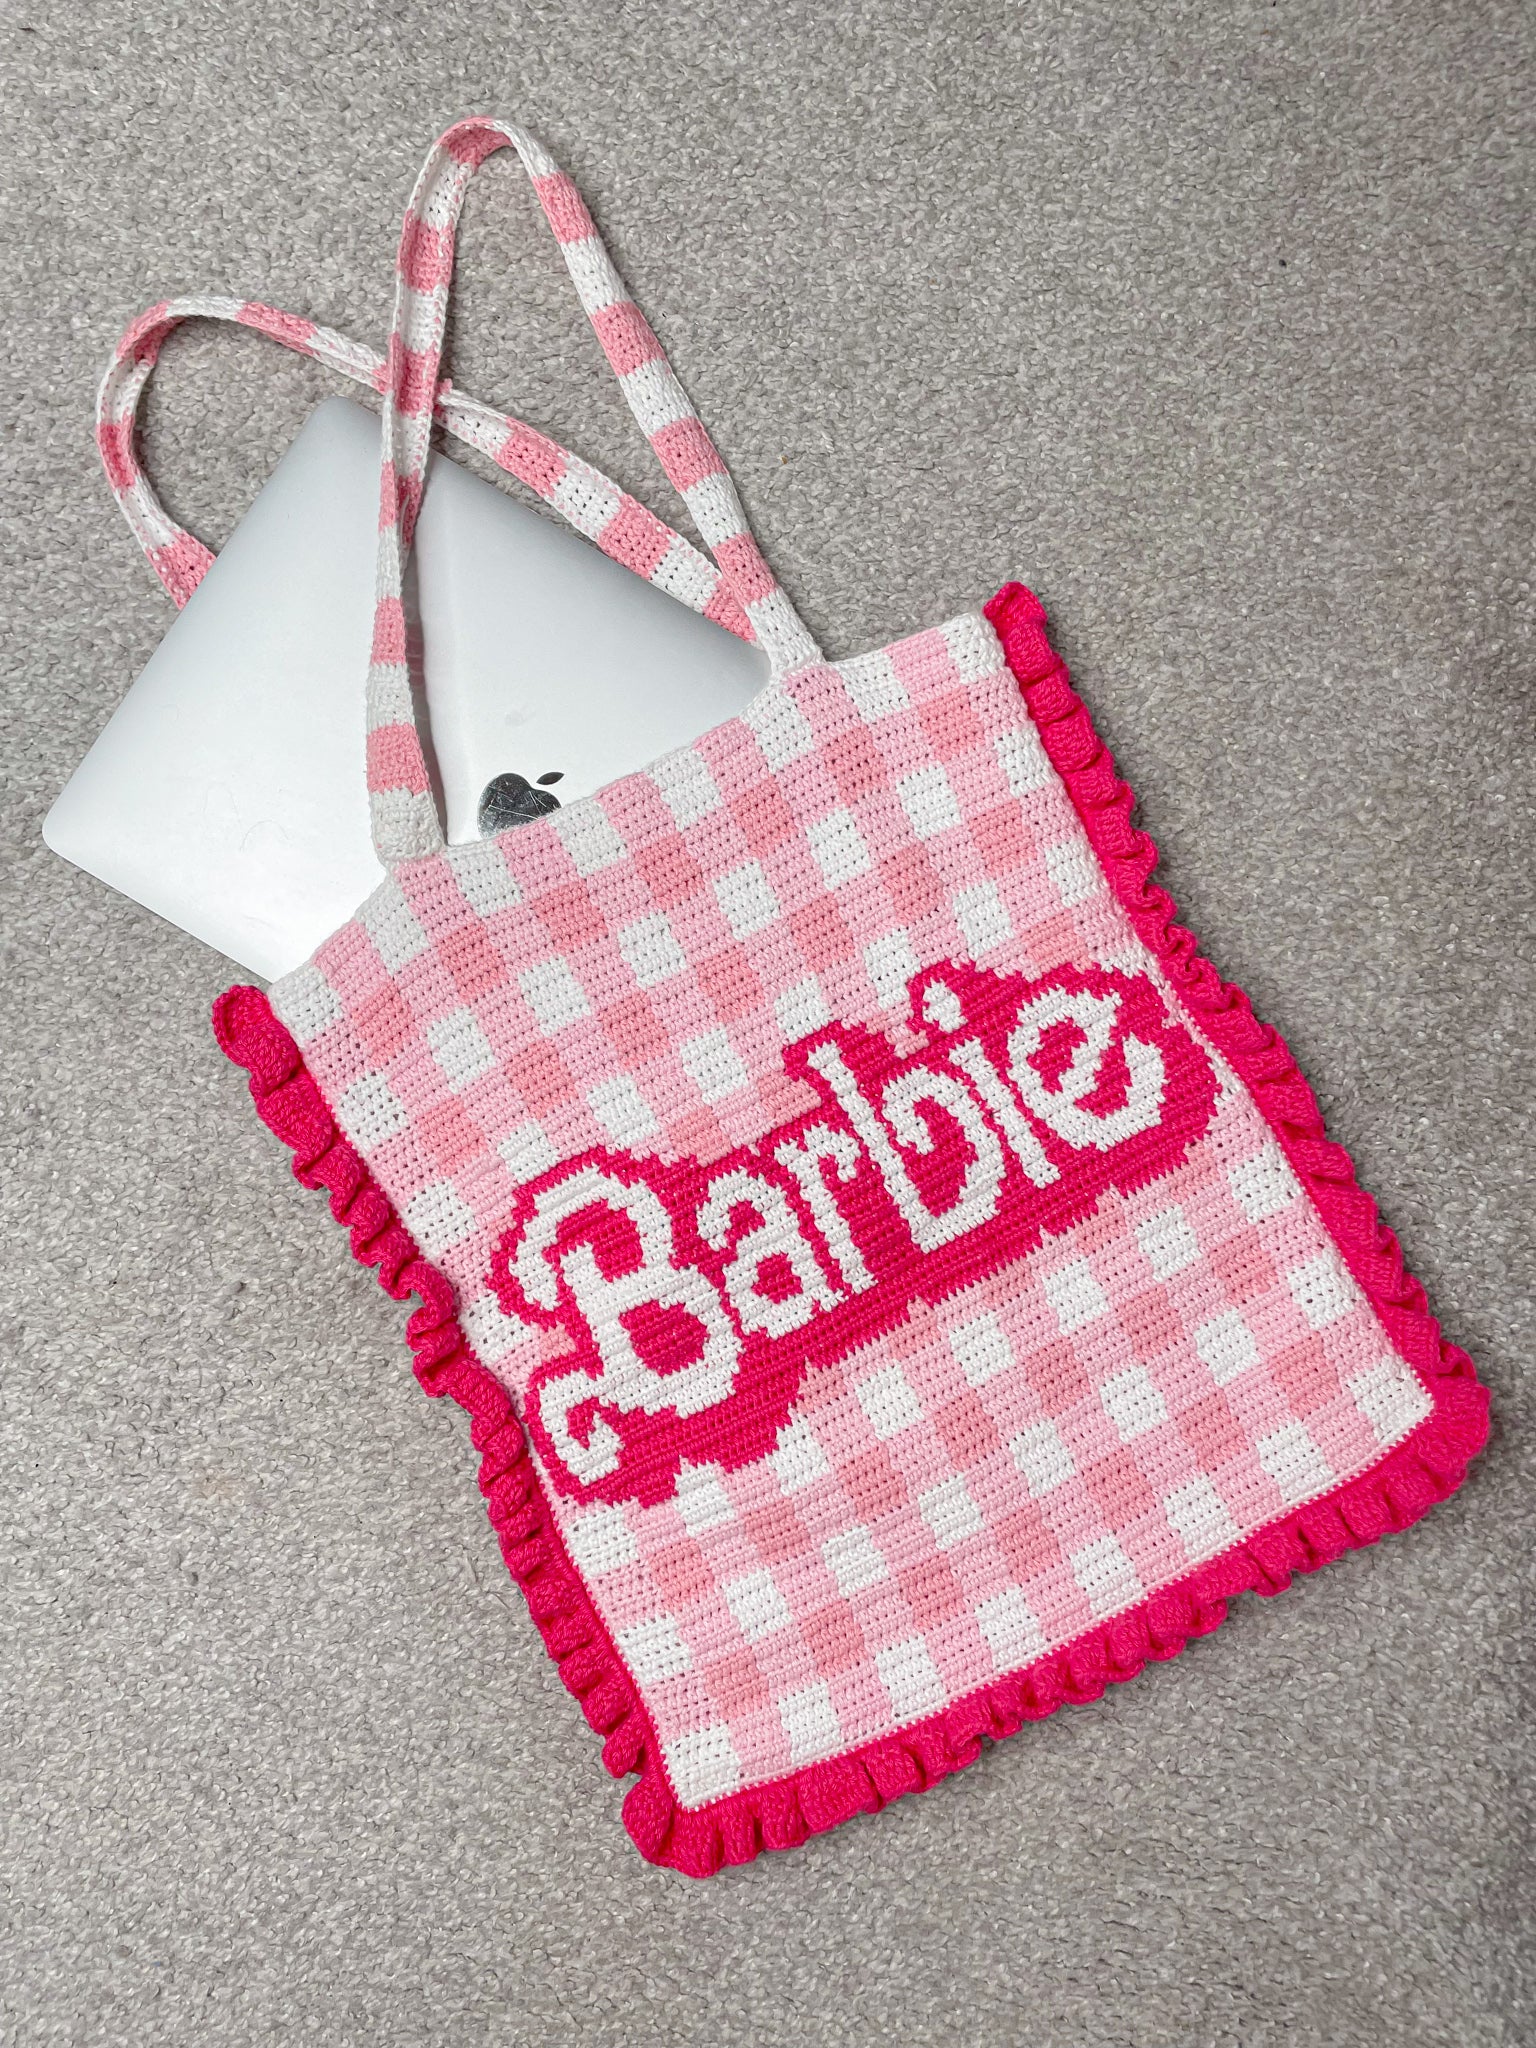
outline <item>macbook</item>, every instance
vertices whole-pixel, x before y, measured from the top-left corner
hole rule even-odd
[[[379,422],[368,410],[338,397],[316,409],[48,814],[43,837],[53,850],[265,979],[293,969],[353,913],[381,878],[369,834],[364,778],[364,687],[372,620],[379,461]],[[740,712],[768,677],[761,653],[605,556],[576,534],[439,454],[428,472],[414,558],[428,729],[449,841],[459,843],[598,790]]]

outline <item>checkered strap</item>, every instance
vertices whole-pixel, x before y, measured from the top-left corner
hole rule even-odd
[[[169,516],[139,462],[135,441],[138,407],[164,342],[181,322],[198,317],[228,321],[260,331],[379,393],[385,384],[385,359],[369,347],[307,320],[254,301],[200,294],[163,302],[147,310],[125,332],[103,379],[98,398],[97,440],[107,477],[129,525],[178,608],[187,602],[213,560],[212,551]],[[456,390],[442,378],[435,397],[435,417],[449,433],[490,457],[615,560],[745,639],[755,638],[750,622],[717,568],[694,546],[600,472],[534,428]]]
[[[437,852],[443,841],[414,714],[402,598],[404,572],[425,476],[454,258],[455,231],[470,177],[491,154],[511,146],[524,165],[559,243],[574,283],[634,414],[680,494],[778,675],[816,663],[820,652],[765,563],[718,451],[672,371],[660,344],[616,271],[577,189],[538,142],[515,125],[478,117],[456,124],[431,148],[411,196],[399,245],[395,307],[383,390],[381,502],[374,638],[367,693],[368,782],[375,846],[385,866]]]

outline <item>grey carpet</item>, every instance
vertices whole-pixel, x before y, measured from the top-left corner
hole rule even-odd
[[[4,2021],[16,2043],[994,2044],[1487,2047],[1531,2040],[1532,1035],[1529,349],[1529,13],[1493,0],[1166,5],[542,4],[13,0],[5,29],[4,255],[9,336],[0,550],[5,580],[4,1335]],[[519,113],[575,170],[738,475],[766,546],[830,647],[845,654],[950,615],[1017,573],[1038,589],[1207,949],[1289,1036],[1454,1335],[1476,1354],[1495,1397],[1496,1438],[1463,1493],[1410,1533],[1331,1568],[1098,1704],[1033,1728],[936,1792],[702,1887],[642,1865],[620,1831],[613,1787],[497,1561],[461,1419],[421,1400],[389,1305],[256,1123],[205,1022],[224,964],[46,853],[38,822],[169,614],[99,481],[87,423],[96,376],[123,321],[166,290],[230,287],[381,337],[398,212],[426,140],[457,112]],[[520,180],[500,164],[473,195],[454,374],[563,434],[667,510]],[[326,384],[257,337],[191,333],[170,346],[146,444],[174,507],[211,540],[225,534]]]

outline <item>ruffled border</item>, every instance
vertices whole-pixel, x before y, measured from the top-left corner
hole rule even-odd
[[[452,1283],[424,1258],[365,1164],[338,1128],[295,1042],[258,989],[235,986],[216,1001],[213,1026],[223,1051],[247,1072],[262,1121],[292,1150],[294,1175],[307,1187],[324,1187],[359,1259],[394,1299],[420,1298],[406,1326],[416,1374],[427,1394],[454,1398],[470,1417],[481,1488],[505,1558],[564,1682],[603,1741],[603,1762],[615,1778],[638,1775],[623,1802],[624,1825],[645,1858],[697,1877],[803,1841],[972,1764],[983,1748],[1068,1703],[1087,1702],[1219,1626],[1238,1592],[1279,1593],[1293,1577],[1409,1525],[1456,1488],[1487,1435],[1487,1397],[1466,1354],[1445,1340],[1344,1149],[1327,1140],[1317,1102],[1278,1033],[1255,1018],[1247,998],[1204,961],[1166,893],[1152,882],[1156,848],[1131,822],[1133,800],[1047,640],[1044,608],[1022,585],[1008,584],[986,607],[1051,761],[1062,778],[1115,893],[1191,1015],[1247,1085],[1396,1346],[1420,1377],[1434,1404],[1428,1417],[1366,1473],[1298,1509],[1101,1627],[897,1734],[694,1810],[680,1806],[671,1788],[651,1718],[558,1535],[506,1388],[477,1359],[456,1318]]]

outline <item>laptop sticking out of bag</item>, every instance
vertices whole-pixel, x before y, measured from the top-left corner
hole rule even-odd
[[[54,851],[266,979],[296,968],[383,878],[369,835],[358,680],[372,624],[379,423],[365,408],[338,397],[318,406],[48,814],[43,837]],[[429,467],[417,534],[416,581],[432,769],[451,842],[464,842],[586,796],[738,713],[764,683],[767,662],[755,648],[581,538],[452,461],[438,456]],[[590,520],[613,498],[578,479],[566,496]]]

